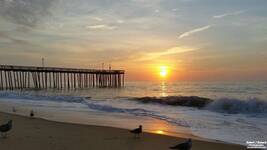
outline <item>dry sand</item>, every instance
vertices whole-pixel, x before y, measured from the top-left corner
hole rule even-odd
[[[32,118],[9,114],[4,113],[0,113],[0,121],[1,125],[8,118],[13,120],[13,130],[9,133],[7,138],[0,138],[0,149],[3,150],[166,150],[170,147],[184,140],[181,138],[149,133],[143,133],[140,138],[135,138],[128,130],[116,128],[74,124],[49,121],[42,119]],[[245,149],[244,147],[237,145],[223,143],[211,142],[193,139],[193,145],[192,150],[236,150]]]

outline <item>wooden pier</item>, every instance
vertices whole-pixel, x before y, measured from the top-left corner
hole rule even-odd
[[[119,88],[124,86],[124,76],[125,70],[110,70],[88,69],[62,68],[50,67],[21,66],[0,65],[0,90],[28,89],[45,89],[49,88],[62,89],[73,89],[82,88],[99,87]]]

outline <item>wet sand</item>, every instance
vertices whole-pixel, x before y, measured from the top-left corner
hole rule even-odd
[[[9,119],[13,119],[13,130],[9,133],[7,138],[0,138],[0,148],[4,150],[74,150],[142,150],[166,150],[170,147],[186,139],[181,138],[149,133],[143,133],[140,138],[135,138],[128,130],[110,127],[95,126],[55,122],[42,119],[25,117],[6,113],[0,113],[0,123],[3,123]],[[231,144],[193,139],[193,145],[192,150],[236,150],[245,149],[243,146]]]

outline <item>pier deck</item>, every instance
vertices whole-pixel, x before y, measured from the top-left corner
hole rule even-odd
[[[124,76],[125,70],[111,70],[89,69],[66,68],[52,67],[47,67],[25,66],[0,65],[0,90],[26,89],[27,88],[42,89],[51,88],[64,89],[62,88],[73,89],[79,88],[100,87],[106,87],[119,88],[124,86]]]

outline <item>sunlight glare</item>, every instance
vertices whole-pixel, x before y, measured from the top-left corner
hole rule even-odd
[[[164,131],[161,130],[157,130],[156,133],[159,134],[164,134]]]
[[[160,66],[160,72],[159,72],[161,77],[163,77],[163,78],[167,76],[168,74],[168,67],[166,66]]]

